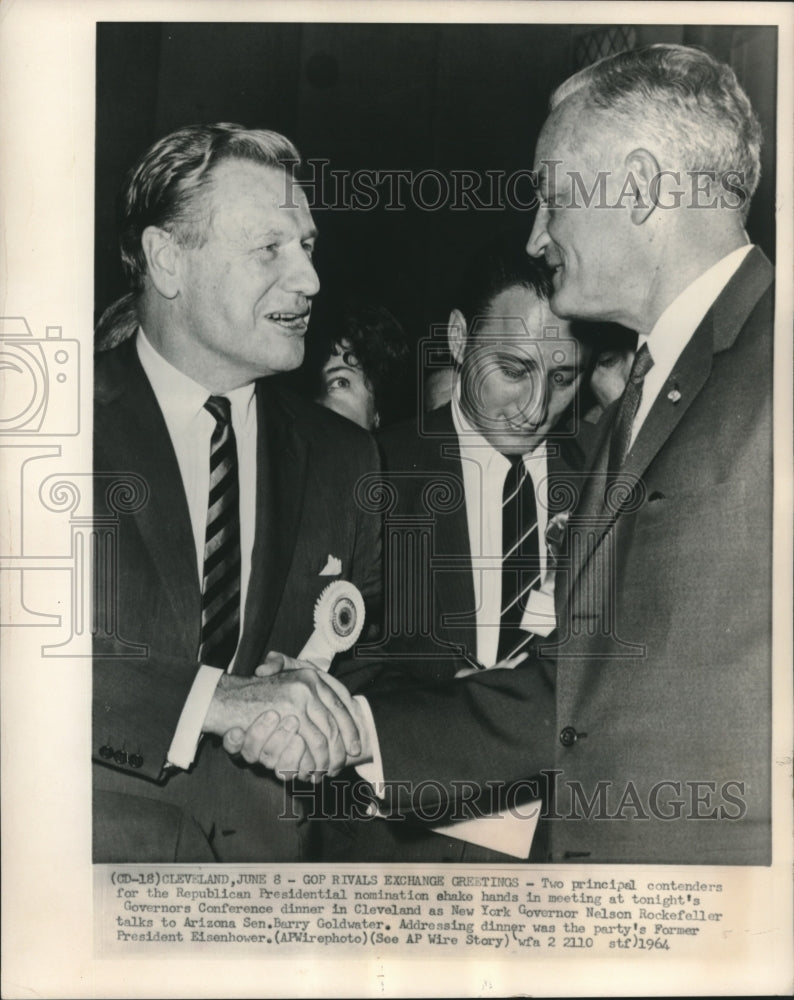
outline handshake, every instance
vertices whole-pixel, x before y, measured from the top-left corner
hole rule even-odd
[[[241,755],[249,764],[259,763],[273,770],[282,779],[319,780],[324,774],[335,775],[345,766],[367,762],[371,759],[363,709],[339,681],[309,664],[271,651],[252,677],[221,676],[203,726],[203,731],[221,736],[227,753]]]

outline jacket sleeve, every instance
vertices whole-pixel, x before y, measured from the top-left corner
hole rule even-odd
[[[549,767],[554,760],[555,722],[554,669],[544,662],[533,658],[513,670],[494,670],[432,685],[374,686],[367,693],[377,731],[386,784],[385,801],[388,809],[411,810],[419,793],[424,808],[437,802],[445,806],[459,797],[472,795],[472,786],[482,792],[498,783],[504,793],[511,783],[525,781]]]

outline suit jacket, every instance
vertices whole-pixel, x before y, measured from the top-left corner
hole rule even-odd
[[[205,740],[191,773],[164,774],[163,763],[196,672],[200,633],[201,594],[188,508],[174,451],[159,406],[139,361],[133,339],[98,357],[95,372],[95,524],[110,523],[116,552],[111,559],[97,560],[96,576],[103,612],[94,642],[93,743],[96,788],[176,802],[197,818],[221,860],[264,860],[299,857],[299,821],[276,821],[284,811],[285,793],[276,779],[233,762],[212,740]],[[296,397],[265,379],[257,382],[257,501],[252,563],[243,628],[233,672],[250,676],[270,649],[296,655],[313,629],[313,603],[331,578],[319,575],[331,554],[341,561],[343,577],[354,581],[367,599],[374,599],[379,589],[379,522],[352,499],[357,478],[378,468],[373,440],[353,424]],[[112,483],[128,483],[127,494]]]
[[[467,510],[459,443],[450,403],[424,417],[421,433],[413,421],[388,428],[377,437],[390,501],[385,517],[385,579],[384,636],[379,644],[359,645],[358,656],[381,656],[379,663],[365,666],[356,685],[349,670],[342,678],[361,694],[382,697],[385,690],[405,690],[406,686],[432,685],[440,690],[462,665],[461,654],[476,655],[476,609]],[[433,824],[417,824],[415,816],[402,815],[387,821],[342,822],[324,830],[323,855],[325,859],[371,861],[504,861],[513,859],[428,830]],[[551,496],[572,473],[581,471],[584,459],[580,441],[563,436],[550,442],[548,464]],[[554,693],[546,672],[539,675],[548,699]],[[429,815],[438,821],[434,809]]]
[[[564,583],[558,580],[562,632],[556,645],[547,644],[545,666],[484,674],[434,690],[369,694],[387,778],[433,782],[441,797],[454,797],[462,780],[515,782],[545,768],[555,789],[549,820],[551,861],[747,864],[770,862],[772,445],[771,416],[773,271],[761,251],[752,251],[703,319],[649,413],[621,474],[637,483],[632,496],[616,511],[603,502],[610,420],[603,421],[603,442],[583,487],[559,564]]]

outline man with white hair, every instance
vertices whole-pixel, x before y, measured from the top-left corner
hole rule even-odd
[[[552,790],[546,808],[550,862],[768,864],[771,856],[771,776],[772,266],[743,230],[746,211],[758,181],[761,128],[732,70],[704,52],[682,46],[658,45],[603,60],[565,82],[552,97],[551,111],[537,143],[536,163],[542,200],[527,250],[554,268],[551,308],[558,316],[616,321],[640,333],[628,387],[601,420],[602,439],[568,518],[560,517],[556,587],[559,641],[547,651],[551,685],[544,690],[537,666],[453,680],[444,688],[366,693],[374,721],[362,756],[382,764],[385,808],[411,808],[413,790],[453,802],[476,786],[517,783],[544,770]]]
[[[756,864],[770,861],[772,267],[759,249],[751,246],[743,223],[759,178],[760,126],[732,70],[702,51],[675,45],[658,45],[606,59],[566,81],[555,94],[535,152],[542,201],[527,249],[554,268],[552,307],[559,316],[616,320],[640,334],[628,387],[604,422],[605,437],[571,522],[570,598],[559,611],[568,633],[557,654],[558,778],[555,813],[568,816],[584,801],[608,801],[603,822],[558,824],[555,857],[589,860]]]

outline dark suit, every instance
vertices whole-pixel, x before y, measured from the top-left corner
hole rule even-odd
[[[569,545],[560,562],[569,585],[557,585],[564,633],[545,668],[490,673],[414,697],[409,690],[370,695],[387,777],[440,782],[454,795],[453,780],[521,779],[543,768],[553,771],[556,787],[548,857],[552,861],[745,864],[764,864],[770,861],[771,577],[771,495],[772,268],[759,250],[752,251],[704,318],[649,412],[623,472],[640,480],[634,505],[610,515],[602,501],[609,430],[570,527]]]
[[[381,647],[359,648],[359,655],[388,654],[360,684],[354,685],[359,693],[381,695],[385,689],[403,689],[407,685],[439,684],[451,680],[461,666],[460,653],[477,656],[475,597],[469,529],[459,440],[456,433],[450,403],[424,417],[421,433],[413,421],[390,428],[378,435],[385,482],[391,486],[393,499],[385,518],[386,537],[384,567],[387,584],[385,614],[387,632]],[[429,832],[428,826],[408,818],[340,823],[325,832],[323,857],[333,859],[375,861],[508,861],[512,858],[458,839]],[[581,470],[583,458],[579,442],[563,435],[549,443],[548,481],[558,485],[575,470]]]
[[[275,819],[284,809],[284,790],[274,778],[232,761],[212,738],[205,740],[191,773],[163,774],[162,767],[196,671],[200,634],[200,593],[193,536],[179,468],[159,406],[138,359],[133,339],[97,358],[95,374],[95,520],[100,521],[117,494],[108,493],[108,473],[122,481],[129,473],[145,485],[145,503],[133,512],[119,515],[117,523],[117,569],[103,560],[97,567],[98,591],[114,594],[115,621],[95,637],[93,742],[95,789],[158,799],[181,808],[198,822],[220,860],[297,859],[301,853],[301,821]],[[293,396],[264,378],[256,384],[258,432],[256,524],[244,624],[233,672],[250,676],[270,649],[296,655],[312,631],[313,602],[333,577],[319,575],[331,555],[341,560],[342,576],[355,582],[366,598],[374,598],[379,588],[379,523],[355,505],[353,494],[357,478],[378,468],[373,440],[351,423]],[[123,810],[107,811],[103,794],[95,811],[95,859],[113,860],[113,824],[124,834]],[[140,856],[154,861],[165,848],[157,836],[151,844],[140,843]],[[148,647],[147,656],[131,656],[116,638]],[[129,813],[138,807],[131,799]]]

